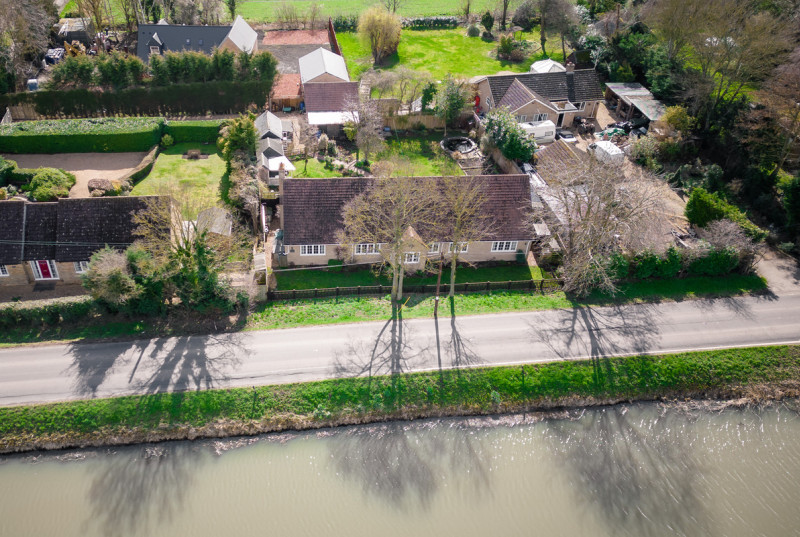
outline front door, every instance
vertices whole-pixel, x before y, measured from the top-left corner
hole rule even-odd
[[[561,114],[558,114],[557,123],[557,127],[562,127],[563,123],[564,114],[563,113],[559,113]]]
[[[52,279],[53,277],[52,272],[51,274],[50,266],[47,260],[39,260],[37,262],[38,266],[42,279]]]

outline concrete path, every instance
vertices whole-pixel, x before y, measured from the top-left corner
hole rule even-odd
[[[800,293],[778,296],[733,298],[672,303],[517,313],[439,319],[438,326],[433,319],[326,326],[205,336],[191,336],[120,342],[18,347],[0,350],[0,406],[132,394],[283,383],[348,376],[457,367],[538,362],[565,359],[800,342]]]

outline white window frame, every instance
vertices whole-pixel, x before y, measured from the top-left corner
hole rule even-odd
[[[521,115],[517,116],[518,123],[525,123],[527,120],[527,115]]]
[[[74,270],[76,274],[82,274],[88,271],[89,265],[89,261],[75,261],[77,262],[73,262],[73,264]]]
[[[418,252],[408,252],[404,253],[404,264],[414,264],[419,263],[420,259],[420,253]]]
[[[431,243],[429,249],[428,253],[431,254],[439,254],[441,250],[441,243],[437,242],[433,243]]]
[[[585,110],[586,106],[586,102],[581,102],[576,105],[575,105],[578,111],[582,111]]]
[[[539,114],[534,114],[532,117],[531,122],[534,122],[545,121],[549,118],[547,113],[541,113]]]
[[[7,277],[9,276],[9,272],[7,266],[5,265],[0,264],[0,277]]]
[[[467,253],[469,244],[468,242],[460,242],[459,245],[459,250],[457,253],[461,254],[462,253]],[[455,243],[452,242],[448,243],[448,253],[452,254],[453,252],[454,254],[454,244]]]
[[[492,243],[491,252],[515,252],[517,249],[517,241],[494,241]]]
[[[300,245],[300,255],[305,256],[312,256],[325,255],[326,249],[326,245],[315,244],[313,245]]]
[[[44,281],[54,280],[58,280],[59,276],[55,261],[53,260],[36,260],[34,261],[29,261],[29,263],[33,272],[35,280]],[[39,261],[43,261],[47,262],[49,268],[51,273],[51,278],[44,278],[40,270],[39,265]]]
[[[149,47],[150,51],[150,55],[160,55],[160,48],[157,46],[151,46]]]
[[[354,247],[354,255],[372,255],[376,254],[380,252],[380,244],[372,243],[363,243],[361,244],[356,244]]]

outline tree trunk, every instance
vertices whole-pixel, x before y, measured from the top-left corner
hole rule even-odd
[[[501,30],[505,31],[506,29],[506,22],[508,6],[509,4],[509,0],[504,0],[503,3],[502,17],[501,24]]]
[[[562,56],[562,60],[566,65],[567,57],[565,49],[565,34],[561,32],[561,38]]]
[[[398,269],[396,264],[392,266],[392,286],[391,297],[393,302],[399,300],[398,295],[398,279],[399,281],[398,273]]]
[[[454,289],[456,277],[457,256],[454,251],[454,253],[451,259],[450,283],[450,287],[448,296],[453,298],[454,294]]]
[[[542,13],[540,23],[540,41],[542,49],[543,57],[547,58],[546,48],[545,50],[546,40],[546,31],[545,18],[544,13]]]
[[[400,265],[400,269],[398,278],[397,301],[399,302],[402,300],[403,296],[403,285],[404,273],[404,269],[402,265]]]

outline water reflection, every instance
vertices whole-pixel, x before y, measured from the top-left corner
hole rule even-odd
[[[657,413],[654,405],[630,413],[637,416],[637,423],[631,422],[627,408],[609,408],[590,413],[575,421],[554,421],[551,425],[552,448],[562,469],[570,474],[575,483],[574,495],[584,509],[596,511],[609,528],[615,528],[617,535],[653,536],[662,535],[704,535],[709,533],[709,517],[701,498],[699,478],[705,471],[689,443],[692,416],[675,411]]]
[[[210,457],[208,453],[194,449],[190,443],[171,443],[123,450],[112,456],[104,457],[103,463],[95,466],[96,474],[92,480],[88,495],[91,510],[91,514],[85,525],[98,525],[103,535],[111,536],[147,535],[154,526],[171,522],[183,509],[187,491],[191,486],[204,461]]]
[[[461,426],[459,421],[450,421],[450,427],[444,427],[446,422],[430,422],[423,426],[397,422],[354,428],[330,438],[328,444],[335,466],[345,479],[360,484],[366,496],[379,498],[396,509],[407,510],[414,508],[429,510],[436,494],[445,486],[460,490],[467,489],[470,495],[479,497],[491,492],[489,465],[490,458],[485,441],[485,435],[475,434],[476,430]]]

